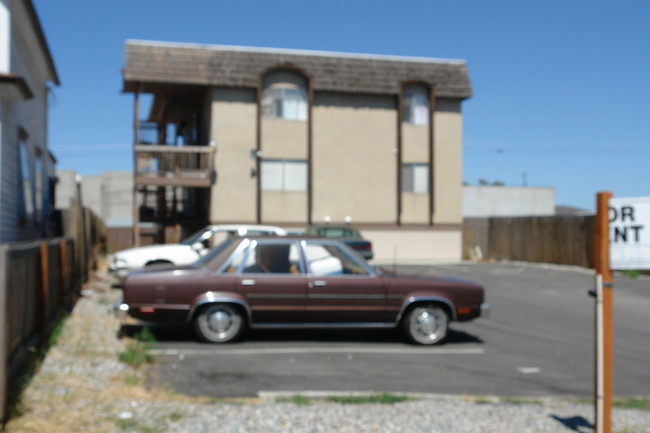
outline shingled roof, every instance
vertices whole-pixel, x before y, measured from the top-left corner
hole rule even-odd
[[[126,44],[125,66],[123,70],[124,88],[125,92],[135,92],[138,83],[209,85],[231,87],[257,87],[260,74],[273,67],[288,65],[298,68],[310,76],[315,90],[328,91],[385,94],[397,94],[400,82],[419,80],[436,85],[436,96],[463,99],[472,95],[465,61],[406,57],[353,54],[209,45],[171,43],[128,40]]]

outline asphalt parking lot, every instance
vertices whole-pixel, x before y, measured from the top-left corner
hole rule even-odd
[[[450,394],[484,394],[510,396],[592,396],[594,383],[594,300],[586,293],[593,287],[593,271],[577,268],[510,263],[506,264],[463,263],[450,265],[422,266],[399,266],[398,271],[450,275],[479,282],[486,287],[487,300],[492,306],[490,317],[467,323],[453,323],[446,344],[432,347],[421,347],[405,343],[399,331],[252,331],[243,342],[225,345],[199,344],[190,329],[153,328],[158,343],[154,353],[157,359],[148,381],[190,395],[205,395],[214,397],[249,396],[278,392],[297,393],[311,391],[375,391]],[[650,371],[647,367],[650,351],[650,280],[617,277],[615,284],[615,394],[621,396],[650,395]]]

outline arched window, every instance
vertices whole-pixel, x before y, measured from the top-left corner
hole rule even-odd
[[[429,125],[429,92],[427,86],[416,84],[411,84],[404,87],[403,94],[403,122],[406,123],[418,125]]]
[[[273,72],[269,74],[264,78],[262,96],[262,116],[266,118],[273,118],[302,121],[307,120],[308,114],[307,82],[305,78],[294,72],[282,70]]]

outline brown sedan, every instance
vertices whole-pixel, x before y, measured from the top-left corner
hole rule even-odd
[[[468,321],[479,317],[485,308],[483,287],[471,282],[433,277],[399,275],[370,267],[361,256],[341,242],[329,239],[243,237],[226,241],[191,266],[162,268],[129,274],[123,286],[124,296],[120,309],[135,318],[153,322],[191,322],[198,336],[206,342],[223,343],[239,338],[247,328],[335,327],[340,328],[368,327],[373,328],[389,328],[402,327],[408,339],[417,344],[434,344],[445,340],[450,320]]]

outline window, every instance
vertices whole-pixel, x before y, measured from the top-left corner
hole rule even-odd
[[[300,254],[296,243],[262,243],[258,242],[250,247],[245,263],[241,272],[246,274],[253,273],[294,274],[300,274]]]
[[[288,88],[270,87],[264,90],[262,102],[262,113],[264,117],[271,118],[277,118],[289,120],[307,120],[307,93],[305,89],[301,88]]]
[[[35,191],[33,177],[33,172],[26,143],[22,137],[19,142],[20,174],[21,183],[20,190],[23,205],[21,211],[22,215],[20,216],[26,221],[34,221],[35,211]]]
[[[422,85],[409,85],[404,88],[403,95],[403,122],[406,123],[418,125],[429,125],[429,93],[427,88]]]
[[[263,191],[306,191],[307,187],[307,163],[303,160],[263,160],[261,163],[261,186]]]
[[[263,117],[290,120],[305,121],[308,117],[308,95],[307,90],[308,86],[307,81],[302,74],[289,70],[278,69],[264,76],[261,106]]]
[[[403,192],[416,193],[427,193],[429,190],[429,168],[428,164],[422,163],[405,163],[403,166]]]
[[[352,274],[357,275],[368,275],[369,271],[357,260],[339,247],[334,245],[322,245],[312,242],[308,242],[305,251],[310,275],[317,277]]]

